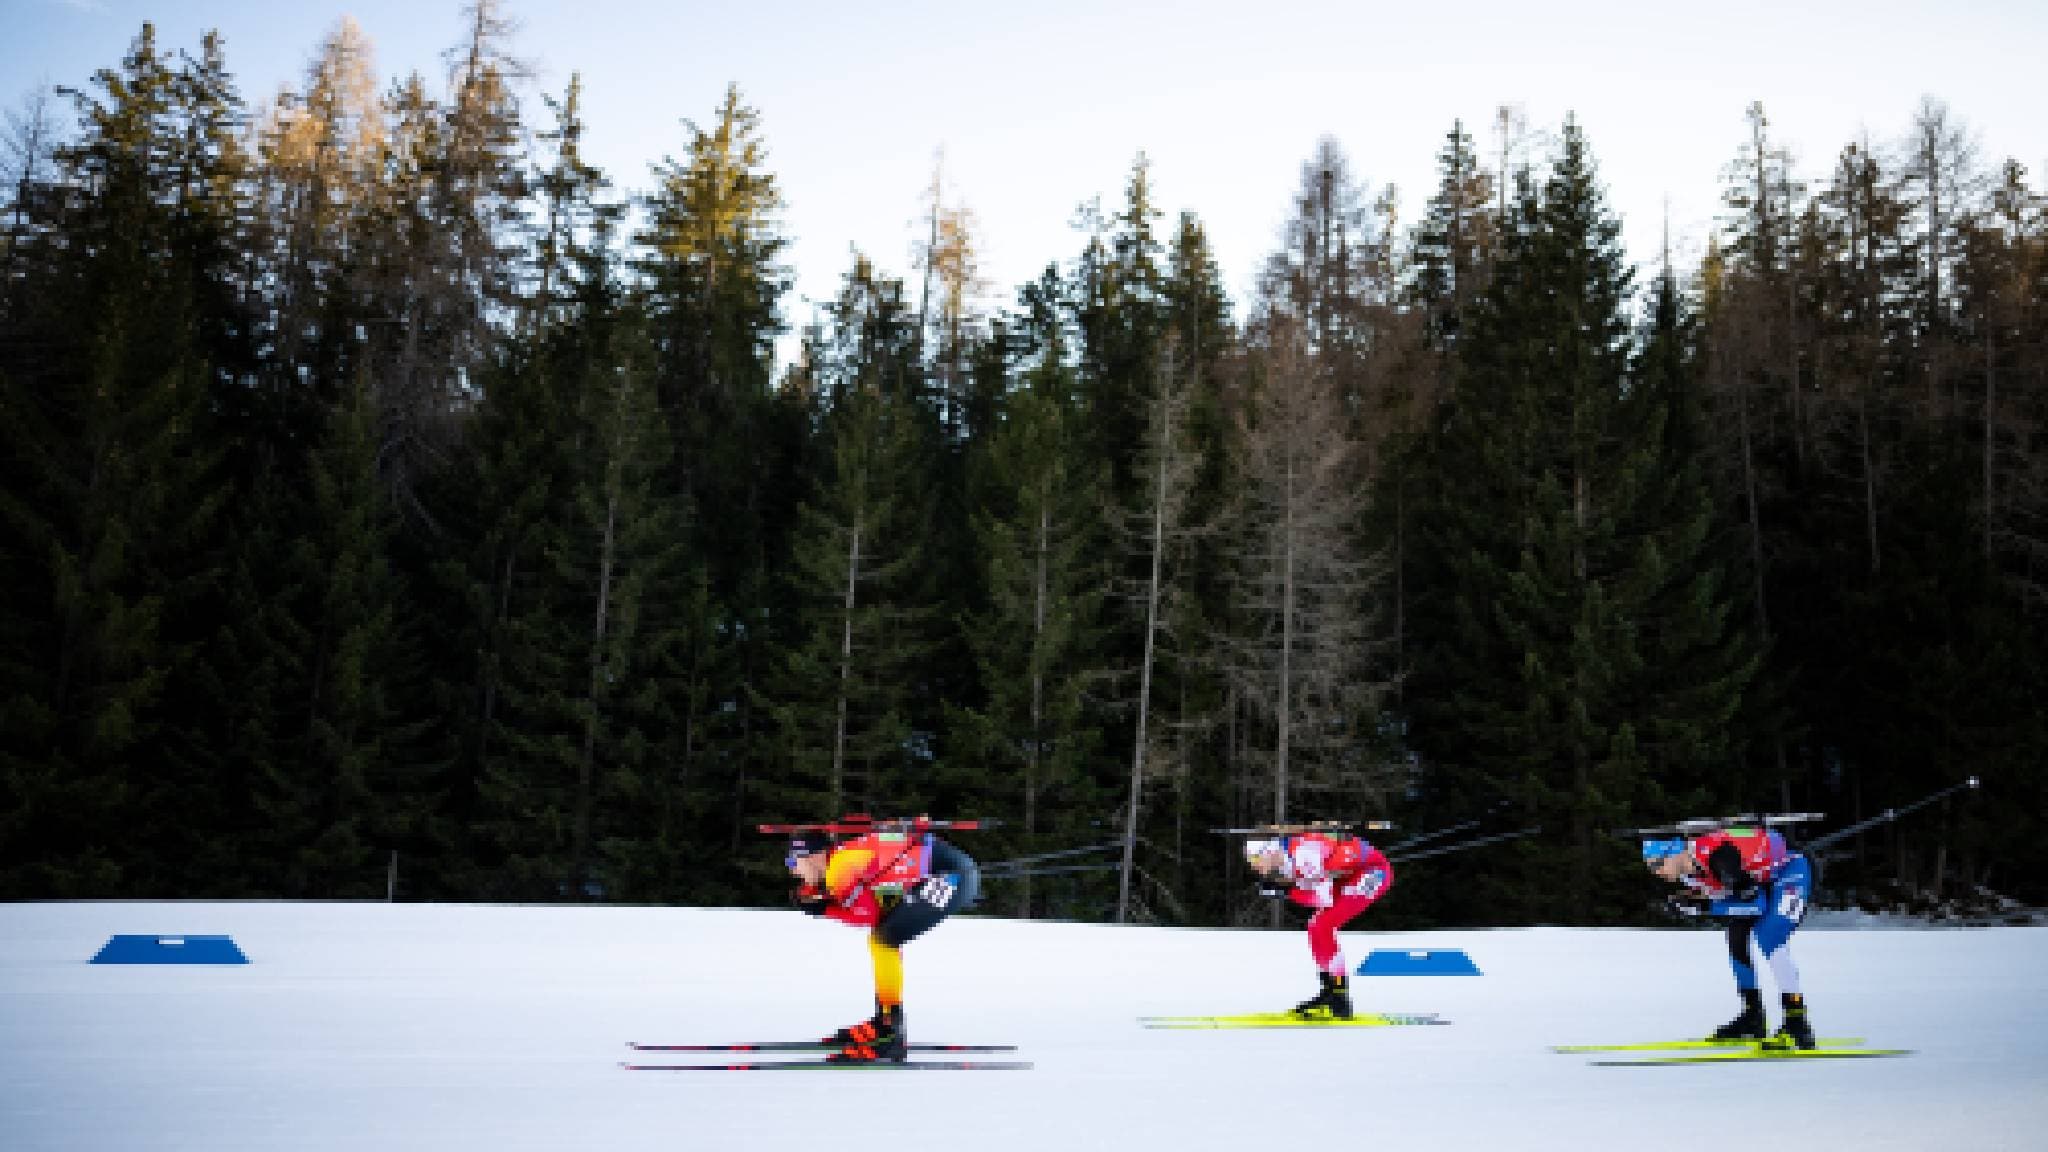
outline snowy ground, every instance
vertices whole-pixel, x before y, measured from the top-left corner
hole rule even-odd
[[[1600,1068],[1548,1046],[1694,1036],[1734,1011],[1721,940],[1714,933],[1546,929],[1345,936],[1353,967],[1374,947],[1465,948],[1483,977],[1357,977],[1361,1009],[1443,1012],[1454,1026],[1313,1032],[1173,1032],[1140,1030],[1136,1016],[1283,1008],[1313,989],[1305,942],[1299,934],[1117,928],[968,918],[944,925],[907,950],[909,1019],[918,1040],[1018,1043],[1037,1068],[1025,1072],[669,1075],[620,1071],[625,1040],[691,1042],[808,1037],[866,1014],[869,965],[861,933],[785,911],[332,904],[0,904],[0,1147],[10,1152],[337,1149],[808,1149],[839,1146],[862,1126],[897,1141],[969,1152],[1092,1148],[1233,1149],[1319,1130],[1380,1149],[1631,1149],[1689,1144],[1709,1132],[1795,1150],[2048,1149],[2048,929],[1806,931],[1794,940],[1819,1031],[1917,1051],[1901,1059],[1654,1068]],[[89,957],[114,934],[231,934],[253,963],[234,967],[88,965]]]

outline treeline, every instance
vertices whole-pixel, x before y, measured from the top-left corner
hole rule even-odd
[[[1485,153],[1462,125],[1446,135],[1439,186],[1413,230],[1331,141],[1306,160],[1285,236],[1248,300],[1231,301],[1198,217],[1163,218],[1145,160],[1008,307],[980,304],[972,216],[936,177],[909,277],[857,256],[817,315],[790,317],[782,205],[762,123],[735,88],[633,192],[584,158],[581,84],[530,102],[495,0],[474,0],[446,82],[379,79],[360,31],[343,21],[293,89],[254,105],[239,95],[217,38],[173,54],[145,27],[127,57],[80,88],[33,96],[10,116],[0,310],[0,895],[778,902],[782,861],[753,825],[859,811],[1001,818],[962,842],[985,861],[1046,858],[989,885],[993,913],[1246,924],[1266,917],[1217,826],[1280,819],[1392,817],[1404,836],[1463,823],[1541,833],[1405,869],[1383,924],[1630,922],[1650,908],[1626,825],[1738,810],[1820,809],[1836,827],[1978,774],[1984,794],[1871,832],[1828,868],[1834,894],[2042,896],[2048,681],[2048,215],[2017,164],[1986,165],[1943,105],[1924,103],[1903,142],[1850,144],[1826,172],[1795,173],[1756,107],[1731,151],[1727,224],[1698,268],[1630,268],[1583,129],[1569,120],[1538,149],[1506,118]],[[774,344],[796,322],[801,355],[778,371]]]

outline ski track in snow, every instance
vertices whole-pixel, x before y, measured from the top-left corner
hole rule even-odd
[[[1033,1071],[679,1075],[621,1070],[628,1042],[728,1042],[809,1038],[867,1014],[871,980],[863,933],[786,911],[407,904],[113,902],[0,904],[0,1147],[12,1152],[555,1149],[807,1149],[839,1145],[861,1129],[976,1152],[1094,1149],[1226,1149],[1314,1133],[1384,1149],[1635,1149],[1713,1134],[1799,1150],[2048,1150],[2048,928],[1805,930],[1793,942],[1818,1032],[1916,1050],[1906,1059],[1607,1069],[1548,1047],[1698,1036],[1737,1009],[1718,932],[1560,929],[1344,934],[1353,969],[1372,948],[1465,948],[1486,974],[1478,977],[1353,977],[1360,1011],[1442,1012],[1454,1026],[1319,1031],[1149,1031],[1137,1016],[1275,1010],[1311,994],[1315,982],[1302,933],[1138,928],[961,917],[907,948],[907,1009],[913,1040],[1017,1044]],[[87,960],[114,934],[231,934],[252,962],[232,967],[90,965]]]

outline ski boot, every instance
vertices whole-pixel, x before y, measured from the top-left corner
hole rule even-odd
[[[1352,1019],[1353,1009],[1349,994],[1346,974],[1323,972],[1319,974],[1322,987],[1318,995],[1296,1006],[1293,1010],[1294,1015],[1305,1020]]]
[[[1817,1045],[1808,1017],[1806,1005],[1802,994],[1789,993],[1781,995],[1783,1020],[1779,1029],[1768,1039],[1763,1042],[1763,1047],[1775,1050],[1811,1050]]]
[[[821,1041],[823,1045],[834,1047],[844,1047],[852,1044],[869,1042],[879,1033],[887,1010],[877,1001],[874,1015],[863,1021],[837,1029]]]
[[[1760,1041],[1766,1038],[1766,1024],[1761,991],[1757,989],[1743,989],[1740,993],[1744,1006],[1743,1011],[1734,1019],[1716,1029],[1708,1039],[1715,1041]]]
[[[840,1051],[826,1058],[829,1063],[903,1062],[907,1056],[908,1046],[902,1005],[879,1008],[875,1020],[852,1026],[853,1038]]]

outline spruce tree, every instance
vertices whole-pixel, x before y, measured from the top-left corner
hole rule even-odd
[[[688,726],[713,773],[706,783],[732,797],[725,814],[727,847],[736,846],[758,814],[746,811],[750,782],[770,768],[765,722],[756,705],[772,660],[768,646],[790,642],[795,623],[777,608],[777,579],[786,566],[800,489],[798,473],[809,436],[802,401],[772,392],[773,341],[785,329],[779,307],[789,287],[780,185],[770,168],[760,114],[730,85],[708,125],[685,121],[686,150],[655,169],[658,187],[645,203],[640,262],[656,351],[658,396],[676,448],[672,455],[673,484],[692,509],[690,550],[709,564],[706,616],[726,645],[716,652],[699,646],[701,670],[721,669],[695,696],[709,710],[691,716]]]
[[[251,713],[254,721],[276,726],[270,747],[261,750],[254,796],[262,830],[252,838],[279,894],[300,898],[366,898],[385,892],[384,852],[418,814],[413,809],[429,790],[411,746],[423,724],[405,627],[407,600],[389,551],[396,518],[376,473],[376,414],[365,386],[359,383],[334,414],[326,442],[310,462],[299,536],[285,543],[281,581],[268,592],[279,611],[271,613],[265,692],[277,714]]]
[[[1133,164],[1120,211],[1100,223],[1074,279],[1074,297],[1081,387],[1087,400],[1096,456],[1108,465],[1112,491],[1118,500],[1134,499],[1146,482],[1135,474],[1135,453],[1144,436],[1146,397],[1150,393],[1167,320],[1162,292],[1164,247],[1157,231],[1158,215],[1149,161],[1141,154]]]
[[[1424,314],[1426,339],[1432,348],[1447,349],[1454,345],[1464,311],[1482,292],[1494,244],[1496,223],[1493,218],[1494,178],[1482,165],[1461,120],[1454,123],[1438,156],[1439,183],[1412,240],[1408,297]]]
[[[0,768],[7,775],[0,831],[0,888],[14,895],[97,895],[149,884],[158,861],[149,849],[173,790],[157,766],[167,724],[182,720],[167,709],[166,689],[193,666],[203,628],[186,610],[199,603],[219,564],[212,530],[224,498],[217,445],[209,432],[209,368],[200,341],[225,239],[206,235],[218,171],[206,159],[225,155],[217,139],[196,150],[189,140],[222,124],[203,104],[181,103],[180,84],[146,24],[120,67],[96,74],[96,91],[75,94],[84,134],[59,154],[59,189],[44,206],[55,242],[27,274],[0,369],[0,406],[8,439],[3,553],[10,580],[0,631],[7,641]]]
[[[1494,278],[1460,347],[1459,387],[1433,467],[1439,494],[1425,513],[1425,546],[1441,587],[1416,640],[1415,737],[1447,819],[1508,798],[1548,830],[1543,840],[1500,851],[1482,892],[1514,917],[1588,922],[1623,915],[1636,872],[1624,850],[1599,832],[1635,816],[1655,797],[1654,772],[1699,775],[1711,768],[1712,732],[1727,719],[1748,676],[1739,655],[1727,650],[1725,614],[1711,570],[1701,566],[1708,507],[1696,488],[1678,483],[1664,437],[1670,389],[1633,385],[1628,307],[1631,278],[1581,130],[1568,119],[1559,156],[1541,190],[1523,180]],[[1678,664],[1720,654],[1722,676],[1703,684],[1686,681]]]
[[[794,614],[764,699],[777,733],[775,770],[754,792],[765,814],[815,820],[852,810],[896,812],[948,798],[935,775],[931,700],[924,698],[926,666],[935,640],[932,573],[924,543],[930,532],[929,463],[938,428],[930,410],[918,403],[915,319],[905,304],[901,285],[858,257],[833,308],[825,342],[808,350],[817,382],[822,455],[810,495],[799,508],[781,602]]]
[[[1021,856],[1077,847],[1100,812],[1103,796],[1090,768],[1102,753],[1100,718],[1089,705],[1090,674],[1102,655],[1101,525],[1094,495],[1100,489],[1082,446],[1070,374],[1056,332],[1040,346],[1021,387],[1004,406],[1000,425],[982,440],[974,471],[974,530],[987,605],[961,622],[978,667],[984,704],[956,709],[954,754],[975,766],[978,801],[1006,820],[1005,832],[991,846]],[[1047,898],[1026,875],[1004,896],[1017,915],[1028,918]]]

